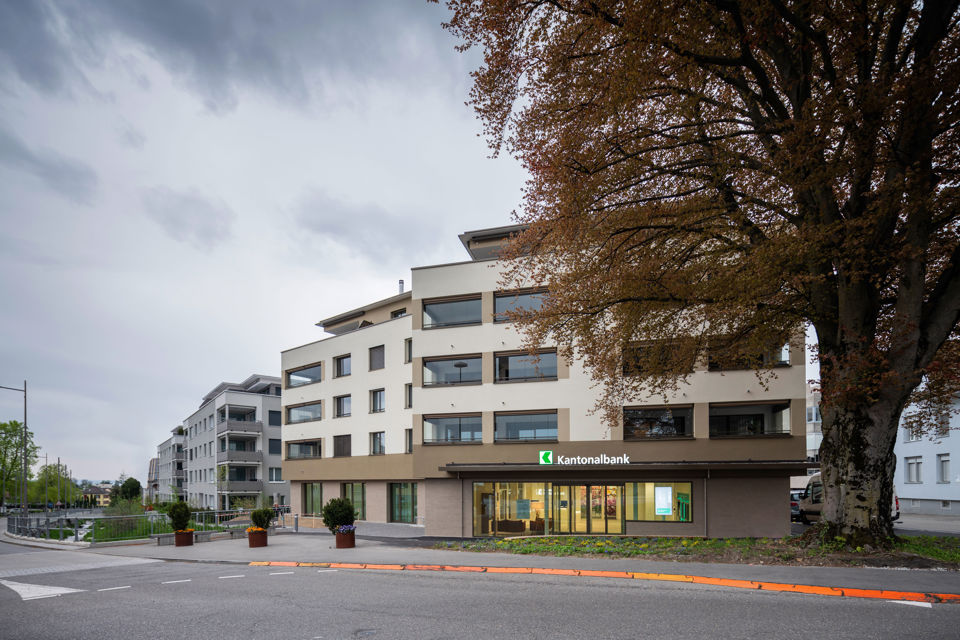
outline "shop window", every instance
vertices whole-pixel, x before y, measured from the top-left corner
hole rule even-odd
[[[389,495],[389,506],[388,521],[393,522],[416,524],[417,520],[417,483],[403,482],[405,483],[389,483],[388,491]]]
[[[678,522],[692,522],[692,483],[686,482],[663,483],[659,482],[627,482],[625,486],[625,508],[627,521]]]
[[[350,501],[354,508],[355,512],[355,517],[359,520],[366,520],[365,503],[365,483],[348,483],[341,483],[341,497]]]

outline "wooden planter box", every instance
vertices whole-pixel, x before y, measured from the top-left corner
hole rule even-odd
[[[179,547],[182,546],[192,546],[194,542],[194,531],[175,531],[175,546]]]
[[[248,533],[248,545],[250,548],[267,546],[267,539],[268,533],[265,529],[264,531],[252,531]]]
[[[336,543],[336,548],[355,548],[355,531],[351,531],[346,533],[335,533]]]

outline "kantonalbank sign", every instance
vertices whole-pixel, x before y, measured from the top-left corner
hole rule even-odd
[[[604,453],[597,456],[574,456],[554,455],[553,450],[541,450],[539,453],[539,465],[594,465],[617,464],[630,464],[629,456],[625,454],[617,456],[609,456]]]

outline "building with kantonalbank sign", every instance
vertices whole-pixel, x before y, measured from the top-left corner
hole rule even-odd
[[[423,524],[425,535],[455,537],[554,534],[729,536],[780,536],[789,534],[789,476],[805,473],[805,380],[802,336],[774,354],[776,377],[763,385],[752,370],[714,370],[706,353],[680,390],[665,403],[662,397],[626,403],[621,423],[610,427],[593,410],[597,392],[581,363],[564,361],[547,344],[535,359],[521,349],[521,338],[503,313],[511,308],[540,304],[543,290],[500,291],[497,249],[516,226],[466,232],[460,238],[471,258],[464,262],[413,268],[412,290],[318,322],[331,337],[282,352],[283,477],[290,481],[293,512],[314,515],[330,497],[349,497],[364,521]]]

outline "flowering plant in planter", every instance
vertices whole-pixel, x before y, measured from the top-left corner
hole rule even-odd
[[[267,531],[266,529],[259,527],[255,526],[251,526],[247,528],[244,530],[248,533],[255,532],[260,532]]]
[[[339,525],[336,529],[335,533],[339,533],[344,534],[353,532],[357,529],[355,525],[350,524],[348,525]]]
[[[353,526],[355,519],[355,511],[353,505],[347,498],[333,498],[324,505],[321,512],[325,526],[333,533],[336,534],[339,527],[346,526]]]

